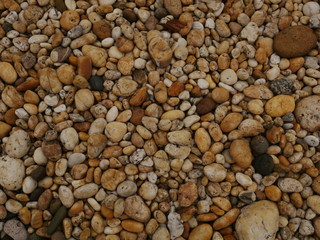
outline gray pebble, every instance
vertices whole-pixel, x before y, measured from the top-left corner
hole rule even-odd
[[[79,37],[83,34],[83,30],[82,26],[78,25],[72,28],[72,29],[68,31],[67,36],[68,37],[72,39],[78,38]]]
[[[306,220],[302,220],[299,228],[299,232],[300,234],[305,236],[308,235],[312,235],[314,232],[314,227],[312,225],[311,221]]]
[[[122,197],[128,197],[136,193],[137,191],[137,185],[132,181],[127,180],[119,184],[117,188],[117,193]]]
[[[27,240],[28,238],[28,234],[26,230],[24,225],[20,221],[13,219],[9,220],[4,224],[4,232],[8,235],[15,240]]]
[[[304,136],[304,140],[309,146],[316,147],[319,145],[319,138],[318,138],[314,136],[310,135],[305,137]]]
[[[295,192],[301,192],[303,190],[303,186],[302,185],[298,180],[291,178],[283,178],[278,180],[278,186],[282,192],[288,193]]]
[[[30,69],[35,65],[37,60],[35,56],[32,53],[28,52],[26,53],[25,53],[22,57],[21,61],[24,68],[28,70],[29,69]]]

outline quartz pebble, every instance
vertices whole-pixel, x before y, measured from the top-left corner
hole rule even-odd
[[[0,158],[0,185],[9,190],[19,190],[22,186],[23,181],[25,174],[25,168],[23,164],[22,160],[10,157],[10,156],[5,155]]]

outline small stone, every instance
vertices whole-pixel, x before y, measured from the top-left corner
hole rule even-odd
[[[75,104],[78,110],[81,111],[85,111],[89,109],[94,103],[94,97],[92,93],[89,89],[81,89],[77,91],[75,95]]]
[[[315,136],[310,135],[305,137],[304,136],[304,140],[309,146],[316,147],[319,145],[319,138],[318,138]]]
[[[273,117],[280,117],[285,115],[285,114],[293,112],[295,108],[295,101],[293,97],[288,95],[279,95],[272,98],[267,102],[265,106],[265,110],[267,114]]]
[[[203,115],[208,113],[215,109],[216,105],[212,98],[208,97],[204,98],[197,104],[197,106],[196,110],[199,115]]]
[[[252,240],[256,239],[267,240],[275,239],[275,237],[279,227],[279,212],[277,206],[272,202],[264,200],[257,202],[253,203],[250,205],[241,209],[241,213],[238,218],[235,226],[237,234],[240,240]]]
[[[138,19],[135,13],[131,9],[127,8],[122,12],[124,18],[128,20],[128,21],[132,23],[132,22],[136,22]]]
[[[278,187],[282,190],[280,191],[288,193],[295,192],[301,192],[303,190],[303,186],[302,185],[298,180],[291,178],[283,178],[278,180]]]
[[[10,125],[4,122],[0,121],[0,139],[1,139],[7,136],[10,132],[12,128]]]
[[[309,27],[301,25],[296,26],[291,26],[286,28],[274,37],[273,46],[275,52],[281,57],[289,58],[296,57],[304,56],[310,52],[316,46],[317,42],[317,37]]]
[[[79,37],[83,34],[83,30],[82,26],[78,25],[76,26],[75,26],[67,32],[67,37],[72,38],[70,39],[75,39]]]
[[[24,102],[23,98],[19,93],[13,86],[9,85],[7,86],[6,86],[2,92],[1,97],[2,101],[8,106],[12,108],[18,108],[23,106]]]
[[[41,146],[44,155],[50,160],[52,161],[56,161],[59,160],[62,155],[62,149],[60,143],[56,141],[51,141],[47,142],[45,140],[42,144],[42,148]]]
[[[247,24],[246,27],[244,27],[240,34],[242,38],[243,38],[247,39],[249,43],[254,43],[257,39],[259,35],[259,29],[258,25],[254,22],[251,22]]]
[[[148,221],[149,221],[151,214],[150,210],[146,204],[144,202],[141,197],[135,195],[125,199],[125,207],[124,211],[127,216],[139,222],[143,222],[144,223]]]
[[[15,240],[27,240],[28,238],[28,233],[24,225],[20,221],[13,219],[12,219],[5,222],[3,229],[6,234]]]
[[[220,81],[228,85],[232,85],[236,83],[238,79],[237,76],[238,75],[234,72],[235,71],[231,69],[227,69],[223,71],[220,76]]]
[[[103,83],[104,81],[102,77],[100,76],[94,76],[90,78],[89,83],[92,89],[92,90],[97,91],[102,91],[103,89]]]
[[[101,177],[101,183],[104,188],[110,191],[112,191],[116,190],[118,185],[125,180],[126,177],[124,172],[114,169],[109,169],[103,173]]]
[[[85,199],[89,198],[93,196],[98,192],[99,188],[97,184],[93,183],[89,183],[77,188],[74,192],[74,197],[78,199]]]
[[[53,49],[50,54],[50,57],[53,62],[60,62],[58,63],[65,62],[70,56],[72,51],[71,48],[67,47],[68,48],[58,47],[54,49]]]
[[[79,139],[77,131],[74,128],[70,127],[65,129],[61,132],[60,137],[61,142],[66,149],[69,150],[73,150],[78,143],[79,143]]]
[[[274,164],[273,159],[270,155],[266,154],[262,154],[254,158],[253,163],[252,161],[252,165],[254,168],[256,173],[260,173],[263,177],[264,176],[271,174],[273,172]]]
[[[85,56],[89,56],[91,58],[92,64],[93,66],[98,67],[105,67],[106,65],[108,55],[105,49],[89,45],[85,45],[82,47],[82,51]]]
[[[253,158],[249,144],[247,140],[243,139],[237,139],[232,142],[230,146],[230,154],[232,158],[236,163],[236,164],[242,168],[247,168],[250,166],[253,159]]]
[[[264,128],[262,124],[258,121],[253,119],[244,119],[240,124],[238,128],[241,132],[244,137],[247,136],[255,136],[263,132],[264,132]]]
[[[23,15],[28,24],[34,24],[38,22],[43,15],[44,14],[44,10],[40,7],[36,5],[29,5],[25,10]]]
[[[60,23],[62,28],[67,31],[71,30],[74,27],[78,25],[80,21],[80,17],[77,11],[73,10],[67,10],[63,12],[60,19]]]
[[[255,154],[259,155],[265,153],[267,150],[269,146],[268,140],[264,137],[260,135],[253,137],[250,143],[251,148]]]
[[[60,186],[59,189],[59,198],[61,202],[66,208],[70,208],[74,203],[74,197],[72,192],[71,189],[65,186]]]
[[[273,97],[273,93],[272,92],[269,88],[264,85],[253,85],[244,89],[244,92],[245,96],[252,98],[263,99],[269,99]]]
[[[307,204],[316,214],[320,214],[320,196],[318,195],[312,195],[307,198]]]
[[[314,234],[314,230],[315,230],[311,222],[311,221],[303,219],[301,222],[299,229],[299,233],[304,236],[306,236]]]
[[[148,181],[146,181],[140,186],[139,191],[138,190],[140,196],[145,200],[147,201],[151,201],[156,198],[158,192],[158,188],[156,184]]]
[[[127,127],[125,123],[117,122],[112,122],[107,124],[105,129],[105,133],[109,139],[113,142],[120,142],[123,137],[127,131]]]
[[[131,181],[128,180],[121,183],[117,186],[117,193],[122,197],[128,197],[135,194],[137,191],[137,185],[132,181]]]
[[[193,29],[188,33],[187,37],[187,41],[188,45],[190,45],[196,47],[201,47],[203,45],[205,38],[205,34],[203,29]]]
[[[46,177],[46,169],[42,166],[36,166],[38,167],[34,170],[32,172],[30,175],[31,177],[37,181],[39,181]],[[39,149],[41,149],[40,147]]]
[[[134,94],[138,86],[137,82],[133,81],[131,77],[127,76],[120,78],[114,85],[112,91],[116,96],[126,97],[130,96]]]
[[[204,223],[206,224],[201,224],[194,228],[191,232],[188,239],[191,240],[211,240],[212,234],[213,236],[213,231],[212,227],[208,224]]]
[[[227,170],[220,164],[216,163],[212,163],[212,164],[205,166],[203,170],[204,171],[204,175],[212,182],[216,183],[221,182],[226,178],[227,174]]]
[[[310,17],[314,15],[319,13],[320,11],[320,7],[319,3],[315,2],[308,2],[304,4],[303,8],[303,12],[305,16],[310,16]]]
[[[149,42],[148,49],[151,56],[153,60],[157,66],[163,68],[168,66],[171,62],[172,56],[173,56],[173,52],[168,43],[166,40],[160,37],[155,37]]]
[[[9,84],[13,84],[17,79],[17,74],[14,68],[10,63],[4,62],[0,62],[0,69],[3,69],[0,72],[0,77],[5,83]]]
[[[0,158],[0,185],[5,188],[9,190],[13,190],[14,191],[20,189],[22,186],[23,181],[25,174],[25,168],[22,161],[20,159],[12,158],[6,155],[1,157]]]
[[[32,53],[28,52],[24,54],[21,59],[21,62],[24,68],[28,70],[29,69],[30,69],[35,65],[37,60],[35,56]]]
[[[191,182],[188,182],[188,183],[181,185],[178,192],[178,201],[181,207],[187,207],[191,206],[194,201],[198,198],[198,191],[196,186],[195,183]]]
[[[293,83],[290,79],[284,78],[281,78],[271,81],[270,88],[274,94],[278,95],[282,94],[286,94],[288,95],[292,94],[292,92],[294,88]]]
[[[180,0],[164,0],[164,6],[169,13],[175,17],[179,17],[179,16],[182,12],[182,5]]]
[[[299,102],[298,102],[297,106],[295,110],[295,115],[298,121],[304,129],[305,129],[312,132],[320,129],[320,120],[319,122],[320,116],[320,104],[319,106],[320,100],[320,96],[311,96],[304,98]]]

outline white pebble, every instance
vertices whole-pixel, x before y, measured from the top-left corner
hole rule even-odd
[[[226,84],[228,85],[232,85],[236,83],[237,81],[237,75],[234,70],[230,69],[227,69],[223,71],[220,76],[220,80],[221,82]]]

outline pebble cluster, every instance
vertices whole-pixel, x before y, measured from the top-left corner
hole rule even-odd
[[[84,0],[0,0],[0,239],[7,240],[93,240],[224,240],[315,240],[320,238],[320,151],[319,141],[320,119],[320,6],[317,1],[303,0]]]

